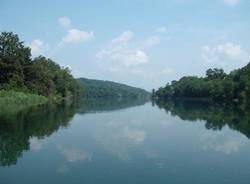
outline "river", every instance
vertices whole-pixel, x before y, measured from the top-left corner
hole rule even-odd
[[[141,100],[90,100],[75,104],[47,105],[16,112],[0,114],[0,184],[50,184],[54,183],[67,184],[109,184],[114,183],[125,184],[150,184],[154,183],[161,184],[165,183],[178,184],[183,183],[212,184],[245,184],[249,183],[250,175],[250,111],[230,106],[211,105],[204,102],[162,102],[154,103]]]

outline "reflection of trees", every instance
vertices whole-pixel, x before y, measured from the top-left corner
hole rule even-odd
[[[158,101],[157,104],[159,108],[163,108],[172,115],[180,117],[183,120],[188,120],[193,121],[202,120],[207,121],[205,125],[207,129],[220,130],[226,125],[232,129],[236,130],[240,132],[250,138],[250,108],[234,105],[235,104],[223,105],[214,104],[204,101],[169,101],[165,102],[161,101]]]
[[[84,99],[79,103],[81,103],[81,107],[79,111],[79,113],[93,112],[110,111],[127,108],[135,106],[137,106],[145,104],[148,100],[148,98],[99,98],[97,99]]]
[[[30,142],[29,142],[32,137],[42,138],[46,137],[50,135],[61,127],[67,127],[69,122],[79,107],[79,104],[68,104],[64,103],[66,104],[54,105],[50,104],[26,109],[21,108],[13,106],[9,107],[6,107],[4,111],[0,111],[0,166],[6,166],[11,165],[16,163],[18,158],[22,155],[23,151],[30,149]],[[81,101],[81,106],[80,113],[103,111],[108,111],[130,107],[144,104],[146,101],[146,99],[91,99],[87,100]]]
[[[48,105],[31,108],[20,111],[15,114],[11,113],[9,114],[3,113],[5,114],[0,113],[0,165],[5,166],[15,164],[17,160],[22,154],[23,150],[29,150],[30,145],[29,142],[30,138],[33,137],[42,138],[50,135],[61,127],[67,127],[68,123],[75,113],[75,109],[73,105]]]

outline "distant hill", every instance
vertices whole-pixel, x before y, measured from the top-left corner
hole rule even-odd
[[[118,98],[122,97],[131,98],[148,98],[150,95],[150,93],[143,89],[130,86],[123,84],[110,81],[82,78],[78,78],[79,83],[83,85],[83,92],[82,96],[86,98]]]

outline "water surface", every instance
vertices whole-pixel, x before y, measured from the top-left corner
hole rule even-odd
[[[82,183],[95,184],[126,183],[131,184],[146,183],[196,183],[201,184],[205,183],[248,184],[250,177],[250,111],[228,106],[223,107],[202,102],[173,102],[153,104],[149,102],[130,100],[91,100],[83,102],[79,105],[50,105],[29,109],[16,113],[0,114],[0,184],[23,184]]]

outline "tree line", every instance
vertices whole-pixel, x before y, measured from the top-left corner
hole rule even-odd
[[[145,90],[138,88],[119,83],[114,82],[110,81],[100,80],[90,79],[84,78],[80,78],[76,80],[78,80],[80,84],[84,85],[84,93],[82,93],[82,97],[85,98],[146,98],[150,97],[150,93]]]
[[[244,67],[233,71],[227,74],[221,69],[216,68],[212,69],[207,69],[205,77],[190,76],[186,76],[177,81],[172,81],[171,83],[167,83],[165,87],[161,87],[157,90],[152,92],[153,98],[162,99],[190,98],[205,98],[214,101],[247,102],[245,101],[249,102],[250,98],[250,63]]]
[[[72,76],[69,69],[62,67],[56,63],[52,60],[43,56],[39,56],[33,59],[31,57],[31,50],[29,47],[25,46],[23,42],[19,40],[18,35],[11,32],[1,32],[0,37],[0,90],[11,90],[22,91],[42,95],[48,97],[61,97],[63,98],[71,96],[77,96],[80,90],[80,86],[76,80]]]

